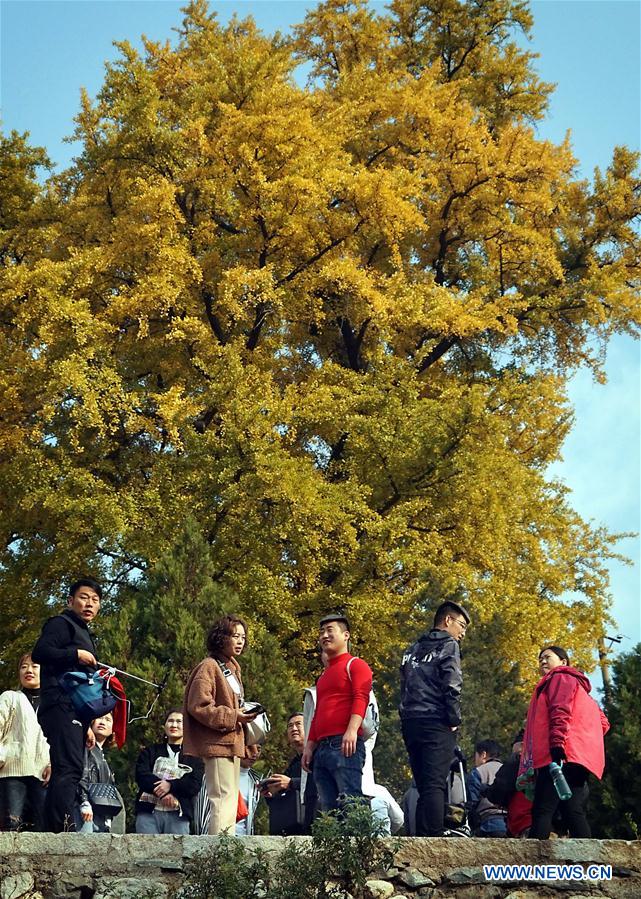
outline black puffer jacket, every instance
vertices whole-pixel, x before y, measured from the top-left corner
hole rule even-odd
[[[402,719],[426,718],[451,726],[458,726],[461,722],[460,699],[462,679],[459,644],[446,630],[432,629],[424,634],[404,653],[401,665],[401,702],[398,710]]]

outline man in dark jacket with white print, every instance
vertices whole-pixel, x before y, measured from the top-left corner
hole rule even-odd
[[[444,832],[444,818],[447,777],[454,754],[457,730],[461,722],[460,699],[462,683],[459,644],[464,637],[470,618],[466,610],[456,602],[446,601],[436,609],[433,628],[424,634],[404,653],[401,665],[401,701],[399,709],[403,736],[409,756],[410,764],[419,795],[416,814],[416,836],[442,836]]]

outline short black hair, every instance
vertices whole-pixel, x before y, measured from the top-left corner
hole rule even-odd
[[[434,627],[437,627],[444,622],[445,618],[454,614],[462,615],[469,626],[470,621],[469,614],[464,607],[453,601],[449,600],[440,604],[435,613],[434,618]]]
[[[184,712],[183,707],[170,707],[172,708],[167,709],[163,717],[163,724],[167,724],[166,723],[169,717],[175,714],[180,714],[184,716]]]
[[[541,655],[546,651],[551,651],[557,655],[557,657],[566,662],[567,665],[570,665],[570,661],[568,653],[562,648],[558,646],[553,645],[544,646],[540,651],[538,658],[540,659]]]
[[[102,599],[102,588],[98,582],[94,578],[88,577],[81,577],[72,583],[69,588],[69,596],[74,597],[76,592],[82,587],[87,587],[93,590],[98,595],[99,599]]]
[[[343,630],[351,631],[351,630],[348,618],[342,613],[337,612],[333,613],[330,613],[322,617],[319,622],[319,628],[321,628],[325,625],[334,622],[343,625]]]
[[[287,719],[287,724],[290,722],[293,717],[304,717],[304,713],[301,711],[295,711],[290,714]]]
[[[480,754],[485,752],[491,758],[500,760],[502,755],[502,749],[499,743],[491,739],[478,741],[475,745],[475,752]]]

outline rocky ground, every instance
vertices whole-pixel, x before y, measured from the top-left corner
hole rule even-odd
[[[366,886],[366,899],[402,899],[409,896],[424,899],[529,899],[541,896],[557,896],[561,899],[594,899],[601,896],[616,899],[641,899],[641,842],[580,840],[569,839],[545,841],[404,838],[397,841],[394,866],[385,873],[373,873]],[[173,899],[183,883],[185,866],[199,853],[215,846],[216,837],[147,836],[22,834],[0,833],[0,899]],[[500,880],[492,881],[483,865],[538,866],[536,882],[527,879],[524,869],[499,872]],[[282,846],[282,839],[273,837],[245,838],[244,845],[276,853]],[[582,877],[589,865],[612,866],[612,879],[604,879],[602,871],[591,872],[602,877],[590,880]],[[562,879],[550,879],[556,872]],[[568,866],[560,872],[555,866]]]

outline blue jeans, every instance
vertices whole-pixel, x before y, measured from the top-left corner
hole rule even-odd
[[[6,829],[10,831],[18,831],[23,829],[25,808],[30,812],[28,823],[32,824],[35,831],[44,831],[44,806],[46,791],[44,784],[38,778],[30,776],[0,778],[0,829]]]
[[[314,781],[317,789],[321,810],[325,812],[339,808],[343,799],[350,797],[362,797],[362,773],[365,760],[365,747],[363,739],[358,736],[355,754],[347,758],[341,753],[342,734],[322,739],[318,744],[314,752],[312,766]]]
[[[479,825],[479,835],[487,837],[502,837],[506,836],[506,816],[497,815],[486,819]]]
[[[139,812],[136,816],[135,828],[137,834],[176,834],[189,835],[190,823],[188,818],[181,814],[177,811],[155,812]]]
[[[391,823],[387,804],[382,797],[373,797],[370,802],[373,817],[381,827],[383,836],[391,836]]]
[[[94,811],[92,821],[83,821],[79,806],[76,806],[74,815],[76,834],[111,833],[111,819],[107,819],[106,817],[98,812]],[[107,824],[107,820],[109,820],[109,827]]]

